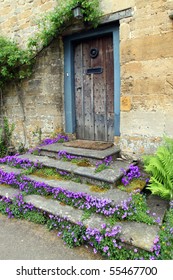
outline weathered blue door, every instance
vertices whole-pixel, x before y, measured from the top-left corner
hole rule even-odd
[[[75,103],[76,125],[76,134],[78,139],[83,139],[103,141],[113,141],[114,137],[114,74],[113,39],[111,34],[103,36],[76,42],[74,46],[74,68],[75,90]]]

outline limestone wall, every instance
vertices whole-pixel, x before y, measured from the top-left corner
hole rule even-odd
[[[13,141],[17,147],[21,145],[21,143],[26,147],[33,146],[37,144],[40,138],[44,138],[49,136],[52,134],[63,130],[63,60],[64,62],[62,39],[53,41],[50,47],[41,52],[37,58],[33,73],[33,75],[16,87],[16,85],[10,85],[3,94],[3,104],[4,112],[8,117],[9,121],[15,123],[15,128]],[[57,3],[57,0],[0,0],[0,34],[7,36],[19,43],[22,47],[26,46],[28,39],[32,37],[37,30],[37,26],[36,22],[44,13],[52,10]]]
[[[135,3],[133,17],[121,20],[120,29],[120,36],[121,40],[120,44],[121,60],[121,148],[128,153],[136,153],[151,152],[158,145],[163,134],[173,136],[173,50],[172,46],[173,38],[173,21],[169,18],[169,14],[173,11],[173,1],[158,0],[146,1],[136,0]]]
[[[7,87],[4,93],[3,104],[4,102],[4,110],[10,121],[15,123],[14,140],[15,144],[18,146],[22,143],[27,147],[36,145],[39,141],[41,131],[42,135],[41,136],[42,139],[49,136],[53,133],[57,133],[63,131],[63,87],[63,48],[61,40],[55,40],[51,46],[43,51],[37,58],[36,64],[33,70],[33,75],[18,86],[14,85]]]
[[[115,138],[115,142],[119,144],[121,148],[125,153],[137,155],[146,152],[150,152],[156,148],[160,141],[164,133],[173,137],[173,50],[172,46],[173,38],[173,21],[169,18],[169,14],[173,11],[173,0],[102,0],[101,6],[105,14],[109,14],[132,7],[133,17],[125,18],[120,20],[120,50],[121,72],[121,136]],[[6,91],[4,95],[4,109],[10,120],[16,123],[15,135],[14,140],[16,144],[23,143],[28,146],[38,141],[39,131],[41,129],[43,138],[56,131],[63,130],[64,126],[63,90],[63,46],[61,40],[54,42],[52,45],[41,53],[38,58],[33,75],[30,79],[24,82],[20,88],[11,85]],[[25,46],[27,41],[37,30],[36,20],[45,12],[53,9],[57,2],[56,0],[0,0],[0,35],[4,35],[14,39],[22,46]]]
[[[31,37],[37,30],[37,21],[45,12],[50,11],[54,8],[57,2],[56,0],[0,0],[0,34],[7,36],[17,41],[20,45],[25,46],[29,37]]]

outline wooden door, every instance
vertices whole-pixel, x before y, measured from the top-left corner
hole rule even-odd
[[[76,133],[78,139],[83,139],[103,141],[113,141],[114,135],[114,74],[113,42],[112,35],[106,36],[78,42],[74,47],[74,64],[75,86],[75,100],[76,122]]]

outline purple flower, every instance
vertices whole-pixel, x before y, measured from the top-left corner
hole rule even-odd
[[[154,221],[159,224],[161,223],[161,218],[159,217]]]
[[[122,219],[126,218],[127,216],[127,212],[125,212],[122,217]]]
[[[139,178],[141,175],[139,168],[139,167],[132,164],[129,167],[129,169],[127,171],[123,169],[120,170],[124,173],[124,177],[122,179],[122,183],[125,185],[123,186],[127,186],[131,180],[135,178]]]
[[[106,245],[103,249],[104,252],[107,252],[109,249],[108,245],[107,247]]]
[[[21,158],[17,155],[13,155],[15,156],[7,156],[1,159],[0,158],[0,163],[5,163],[9,165],[10,166],[14,166],[12,167],[27,169],[32,167],[37,168],[41,168],[42,166],[42,164],[38,162],[38,161],[34,163],[27,158]]]
[[[101,227],[103,229],[107,228],[106,227],[106,224],[102,224]]]
[[[97,252],[96,248],[93,249],[94,254],[98,253]]]
[[[100,161],[96,163],[96,171],[98,169],[100,165],[105,165],[105,167],[109,166],[112,162],[112,156],[109,156]]]
[[[80,159],[80,157],[72,155],[68,153],[64,150],[59,150],[58,153],[58,158],[60,159],[65,158],[70,161],[74,159]]]
[[[129,184],[129,180],[127,178],[123,177],[122,180],[123,185],[126,186]]]
[[[157,235],[154,240],[154,244],[157,244],[159,241],[159,237]]]
[[[9,207],[7,207],[6,210],[5,210],[8,215],[8,218],[13,218],[14,217],[13,213]]]
[[[57,142],[65,142],[69,141],[68,136],[59,134],[57,137],[52,139],[53,138],[50,138],[44,139],[41,145],[48,145],[53,144]]]

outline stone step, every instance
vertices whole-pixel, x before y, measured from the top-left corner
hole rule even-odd
[[[53,188],[55,188],[59,187],[65,190],[76,193],[84,193],[89,195],[95,198],[102,199],[100,198],[108,199],[111,201],[111,205],[114,206],[120,205],[121,203],[129,198],[130,194],[124,191],[122,191],[116,188],[112,189],[106,189],[102,191],[102,190],[98,192],[98,190],[96,186],[92,186],[87,184],[77,183],[70,180],[56,180],[38,177],[39,176],[30,175],[24,176],[36,182],[43,182],[47,185]],[[149,208],[150,212],[149,215],[153,217],[155,218],[153,219],[159,219],[158,224],[162,224],[163,218],[164,220],[165,213],[169,206],[169,202],[166,200],[164,200],[157,196],[153,195],[149,195],[147,198],[147,204]],[[0,165],[0,169],[1,169],[5,172],[10,173],[12,172],[16,174],[20,174],[24,170],[4,165]],[[10,187],[6,187],[1,190],[3,191],[2,196],[6,192],[6,188],[10,191]],[[18,190],[15,190],[16,193],[18,193]],[[11,193],[13,190],[12,188]]]
[[[32,180],[39,182],[43,182],[44,180],[44,183],[54,188],[59,187],[60,187],[65,190],[68,190],[75,193],[85,193],[90,195],[93,197],[100,198],[98,199],[104,198],[108,199],[113,202],[110,204],[115,205],[119,204],[124,200],[125,200],[129,198],[130,194],[127,193],[116,188],[112,189],[100,189],[100,190],[95,186],[90,185],[86,184],[78,183],[72,181],[68,181],[52,180],[44,178],[45,179],[32,175],[28,175],[30,176],[26,176]]]
[[[65,190],[67,190],[71,191],[75,193],[85,193],[97,198],[106,198],[112,201],[112,205],[116,205],[129,198],[130,194],[127,193],[116,188],[112,189],[98,189],[97,186],[93,186],[88,184],[77,183],[70,180],[58,180],[43,178],[33,175],[25,175],[25,177],[26,177],[37,182],[43,182],[53,188],[60,187]],[[18,174],[24,170],[5,165],[1,166],[0,164],[0,168],[3,168],[3,171],[9,173],[13,172],[14,173]]]
[[[52,144],[43,146],[40,146],[39,150],[39,154],[42,156],[46,156],[50,157],[57,158],[59,150],[60,151],[65,151],[69,154],[75,156],[87,159],[91,161],[92,163],[96,163],[96,162],[104,159],[107,157],[112,156],[113,159],[116,159],[120,154],[120,149],[114,145],[111,147],[104,150],[96,150],[79,148],[75,148],[66,146],[66,143],[56,143]]]
[[[95,168],[94,166],[90,167],[83,167],[79,166],[76,164],[66,161],[50,158],[46,156],[39,156],[31,154],[26,154],[18,156],[21,158],[27,158],[33,162],[39,162],[43,164],[43,166],[57,169],[57,171],[61,171],[70,173],[79,178],[84,182],[88,182],[92,184],[95,184],[100,186],[104,184],[109,184],[110,187],[115,187],[117,183],[118,182],[119,182],[123,175],[123,173],[122,169],[123,169],[127,170],[129,167],[130,161],[126,160],[115,160],[108,169],[105,169],[100,172],[95,172]]]
[[[98,228],[97,229],[101,230],[102,224],[107,223],[105,219],[102,215],[93,214],[87,219],[83,220],[83,211],[63,204],[63,205],[59,202],[52,199],[45,198],[41,196],[37,195],[26,195],[23,200],[27,203],[32,203],[36,208],[46,212],[68,220],[72,223],[77,224],[81,222],[87,227],[94,228],[92,229]],[[153,245],[155,239],[158,234],[159,226],[153,225],[148,225],[143,223],[131,222],[118,222],[113,226],[120,226],[121,228],[120,238],[123,239],[124,244],[132,246],[135,248],[137,247],[145,250],[150,251]],[[14,195],[18,194],[17,190],[7,187],[0,185],[0,196],[7,197],[13,199]]]

